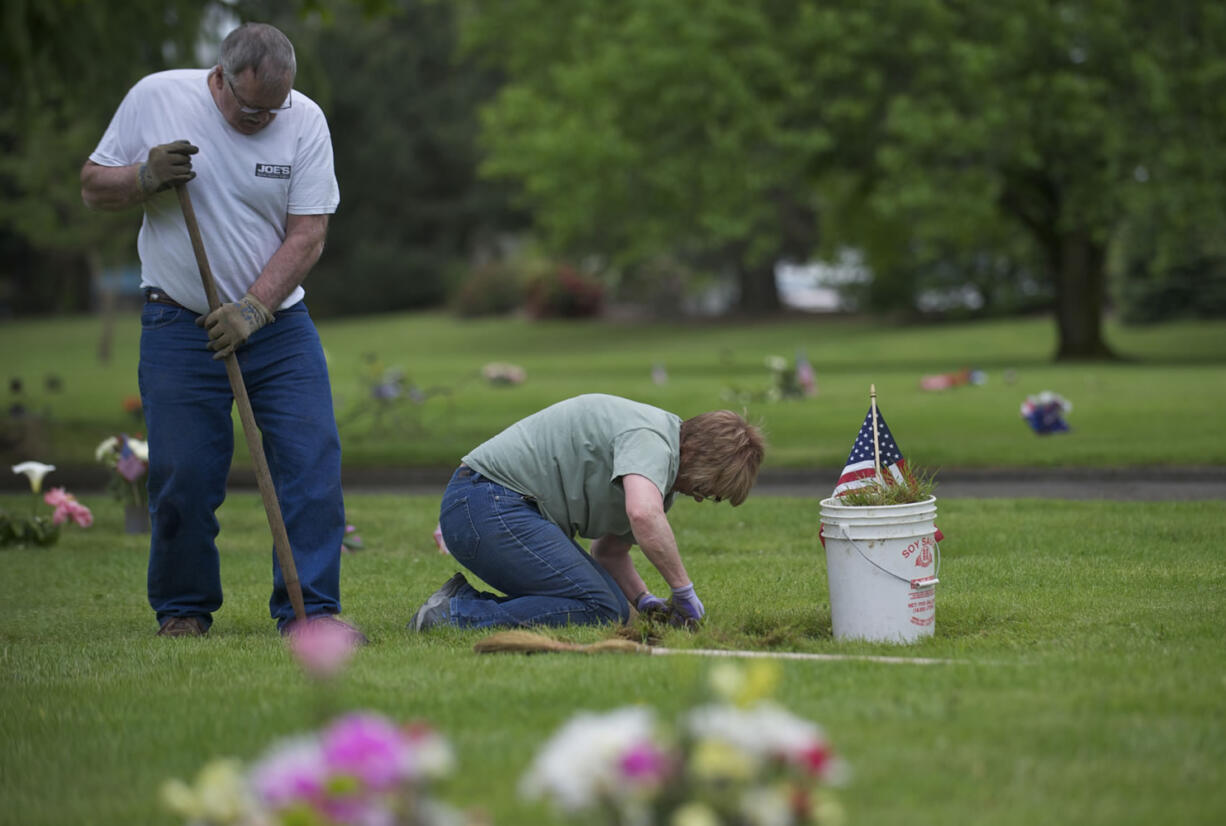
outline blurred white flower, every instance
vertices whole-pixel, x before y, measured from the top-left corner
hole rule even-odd
[[[751,787],[744,792],[740,801],[741,812],[747,823],[757,826],[791,826],[793,819],[792,802],[789,797],[791,789],[787,785],[779,784],[771,786],[763,786]]]
[[[147,462],[149,458],[148,441],[128,437],[127,441],[129,446],[136,457],[141,460]]]
[[[718,740],[745,754],[761,759],[780,757],[805,767],[831,782],[837,779],[836,765],[821,728],[812,722],[796,716],[771,702],[760,702],[753,707],[743,709],[728,705],[709,705],[696,708],[687,715],[687,725],[695,738]]]
[[[114,461],[118,454],[119,448],[119,442],[118,438],[114,436],[110,436],[98,444],[95,453],[96,461],[101,463]]]
[[[706,803],[696,802],[691,802],[680,807],[674,812],[670,822],[670,826],[720,826],[719,816]]]
[[[713,692],[716,696],[730,703],[743,707],[750,706],[773,695],[782,676],[782,669],[776,661],[759,660],[745,668],[729,663],[722,663],[712,668],[709,677],[709,682]]]
[[[192,821],[220,825],[237,823],[253,814],[254,801],[243,777],[241,764],[237,759],[226,758],[213,760],[201,769],[191,786],[178,779],[167,781],[162,788],[162,799],[167,808],[176,814]]]
[[[412,750],[412,775],[418,779],[438,780],[449,776],[455,769],[455,756],[449,742],[435,730],[426,725],[418,723],[407,727],[405,735]]]
[[[630,790],[622,771],[622,758],[653,738],[654,716],[650,708],[628,707],[602,714],[582,712],[573,717],[542,747],[521,782],[520,792],[531,800],[549,796],[565,811],[576,812],[594,805],[601,798],[622,796]]]
[[[33,493],[37,495],[40,491],[43,479],[50,472],[55,470],[55,466],[34,461],[26,461],[12,466],[12,471],[16,474],[23,474],[27,476]]]

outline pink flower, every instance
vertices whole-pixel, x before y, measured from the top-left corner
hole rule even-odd
[[[352,656],[356,646],[355,633],[338,622],[318,621],[297,622],[288,637],[288,644],[293,655],[308,674],[318,678],[327,678],[335,675],[344,667]]]
[[[63,524],[70,518],[81,527],[90,527],[93,523],[93,516],[89,508],[78,502],[72,494],[67,493],[65,489],[61,487],[49,490],[44,496],[45,503],[55,508],[53,516],[53,523],[57,525]]]
[[[643,741],[633,745],[620,756],[620,766],[622,774],[634,782],[654,784],[662,780],[668,772],[670,765],[669,756],[650,741]]]
[[[833,757],[831,750],[823,743],[814,743],[795,754],[792,759],[804,769],[808,774],[816,776],[823,777],[829,773]]]
[[[274,811],[287,808],[299,802],[317,803],[323,798],[328,776],[327,767],[317,740],[311,738],[299,738],[282,742],[254,766],[251,773],[252,787],[262,802]]]
[[[341,552],[364,550],[365,546],[361,536],[357,534],[355,525],[347,524],[342,539]]]
[[[365,788],[375,791],[386,791],[412,776],[412,750],[401,730],[387,718],[371,713],[355,713],[341,717],[322,734],[322,748],[325,760],[331,773],[349,775],[359,780]]]
[[[75,506],[70,508],[70,516],[80,527],[90,527],[93,523],[93,519],[92,512],[87,507],[78,503]]]
[[[447,546],[441,530],[441,524],[436,526],[433,532],[433,539],[440,553],[445,554],[449,554],[449,550]]]
[[[61,487],[56,487],[48,490],[44,495],[44,502],[53,507],[58,508],[66,502],[74,498],[72,495],[67,493],[65,488]]]

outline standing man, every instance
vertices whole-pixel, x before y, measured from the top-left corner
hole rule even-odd
[[[282,32],[267,24],[248,23],[232,31],[221,44],[218,65],[209,70],[172,70],[146,76],[129,91],[81,173],[83,199],[92,209],[121,210],[141,205],[144,216],[138,239],[145,299],[138,380],[149,437],[149,507],[153,519],[147,593],[163,636],[205,635],[222,601],[215,510],[223,503],[233,450],[232,393],[222,359],[234,352],[244,376],[295,558],[308,619],[340,623],[339,568],[345,518],[340,478],[340,448],[327,369],[318,335],[304,304],[302,282],[323,251],[328,219],[340,203],[328,126],[318,105],[292,87],[297,67],[293,46]],[[211,314],[174,187],[188,183],[222,304]],[[275,556],[270,612],[283,634],[295,617]],[[342,623],[361,642],[361,633]]]
[[[765,449],[760,431],[733,411],[710,411],[685,420],[658,408],[611,395],[589,394],[562,401],[523,419],[471,451],[451,479],[441,503],[440,524],[445,543],[453,558],[506,596],[476,591],[459,572],[424,602],[409,625],[420,632],[439,625],[466,627],[582,624],[627,621],[631,603],[641,612],[665,612],[674,623],[696,624],[706,612],[683,563],[667,515],[676,494],[741,505],[756,480]],[[672,591],[668,602],[650,593],[628,552],[636,543]],[[591,538],[590,556],[573,537]]]

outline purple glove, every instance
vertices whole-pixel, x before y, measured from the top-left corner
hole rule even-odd
[[[693,584],[672,589],[670,620],[675,625],[683,625],[694,628],[705,615],[705,609],[695,592]]]
[[[640,614],[665,615],[668,613],[668,605],[664,600],[654,595],[648,591],[644,591],[636,600],[636,609]]]

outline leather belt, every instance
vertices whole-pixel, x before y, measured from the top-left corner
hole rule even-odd
[[[144,289],[145,298],[147,302],[159,303],[175,307],[181,309],[188,309],[170,297],[163,291],[160,288],[153,287]]]

